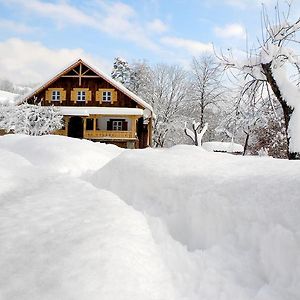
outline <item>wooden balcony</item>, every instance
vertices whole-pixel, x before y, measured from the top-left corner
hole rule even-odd
[[[136,133],[131,131],[116,131],[110,130],[112,131],[104,130],[84,130],[83,134],[83,138],[87,139],[104,140],[135,140],[136,138]],[[67,136],[67,130],[58,130],[53,133],[57,135]]]
[[[135,139],[135,132],[129,131],[117,131],[109,130],[111,131],[105,130],[85,130],[84,133],[84,138],[88,139],[92,139],[107,140],[107,139],[120,140]]]
[[[67,130],[63,129],[59,130],[54,131],[56,132],[50,133],[53,134],[58,135],[67,136]]]

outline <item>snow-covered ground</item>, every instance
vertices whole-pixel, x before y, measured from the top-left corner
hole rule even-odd
[[[64,299],[87,299],[154,300],[158,299],[261,300],[300,300],[300,162],[281,160],[263,157],[239,157],[228,154],[210,153],[194,146],[178,146],[164,150],[123,150],[111,145],[106,145],[57,136],[31,137],[14,135],[0,136],[0,299]]]

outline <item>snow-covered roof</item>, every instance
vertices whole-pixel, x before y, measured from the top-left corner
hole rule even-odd
[[[142,116],[143,114],[143,110],[138,108],[134,108],[112,107],[77,107],[59,106],[60,113],[64,115],[73,116],[88,116],[93,114],[110,115],[127,115]]]
[[[117,89],[125,94],[130,98],[139,104],[143,107],[148,109],[152,112],[153,112],[153,108],[147,103],[138,96],[129,90],[123,85],[112,78],[103,72],[99,69],[93,66],[93,67],[85,61],[81,60],[83,59],[78,59],[67,67],[60,71],[59,71],[42,85],[41,85],[37,87],[32,91],[25,95],[22,101],[24,101],[32,97],[43,89],[50,85],[53,82],[65,73],[69,71],[81,63],[97,74],[97,75],[103,79],[108,82]]]
[[[0,91],[0,104],[13,104],[15,103],[17,99],[20,95],[18,94],[13,93],[1,90]]]
[[[206,142],[202,144],[202,147],[206,150],[211,152],[216,151],[222,152],[233,153],[240,152],[240,153],[244,151],[244,147],[241,145],[236,143],[230,142],[221,142],[213,141],[211,142]]]

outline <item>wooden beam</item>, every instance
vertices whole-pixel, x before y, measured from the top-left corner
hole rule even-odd
[[[136,117],[131,117],[131,130],[135,138],[136,134]]]
[[[73,71],[78,75],[80,74],[74,69],[71,70]]]
[[[82,65],[80,62],[79,69],[79,86],[81,86],[81,82],[82,76],[81,78],[82,74]]]
[[[153,128],[152,129],[153,125],[153,121],[152,116],[149,120],[148,127],[148,134],[149,142],[149,146],[152,147],[152,142]]]
[[[101,76],[93,75],[84,75],[81,77],[88,78],[98,78]]]
[[[84,75],[89,71],[91,70],[89,69],[86,70],[86,71],[81,74]]]
[[[97,122],[96,124],[97,120],[97,119],[95,116],[93,119],[93,128],[94,130],[93,131],[95,135],[96,129]]]
[[[86,136],[86,117],[84,117],[83,120],[83,138],[87,137]]]

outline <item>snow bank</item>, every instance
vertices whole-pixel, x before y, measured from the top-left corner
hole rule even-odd
[[[172,284],[170,271],[166,267],[154,240],[144,215],[126,204],[115,195],[107,191],[97,189],[90,184],[78,178],[70,176],[60,170],[69,170],[72,175],[81,173],[83,163],[87,165],[85,169],[92,169],[89,160],[83,157],[79,167],[73,155],[66,161],[67,151],[71,149],[78,155],[98,156],[99,162],[95,162],[97,168],[108,159],[108,149],[112,152],[111,157],[122,150],[104,145],[51,136],[37,138],[13,135],[0,138],[0,259],[0,299],[20,299],[24,300],[47,299],[70,299],[74,300],[111,299],[137,300],[144,299],[153,300],[176,299],[175,290]],[[60,168],[56,173],[53,164],[57,166],[60,161]],[[74,167],[70,168],[73,157]],[[39,141],[41,148],[37,148]],[[44,152],[38,157],[39,152]]]
[[[213,141],[211,142],[206,142],[202,144],[202,147],[206,150],[212,152],[216,151],[218,152],[237,153],[241,153],[244,151],[244,147],[242,145],[230,142],[221,142]]]
[[[300,234],[300,162],[256,157],[242,157],[204,151],[201,147],[189,146],[178,146],[164,150],[124,150],[111,146],[56,136],[32,137],[12,135],[0,138],[0,299],[70,299],[74,300],[97,299],[145,299],[196,300],[200,299],[279,300],[300,300]]]
[[[37,137],[32,137],[24,135],[6,135],[0,138],[0,148],[9,150],[22,156],[35,165],[52,172],[65,173],[75,176],[80,176],[82,173],[99,169],[110,160],[123,151],[124,150],[113,145],[108,145],[101,143],[94,143],[90,141],[71,138],[67,138],[62,136],[48,135]]]
[[[97,187],[107,189],[118,195],[130,205],[149,216],[149,223],[157,242],[161,247],[161,251],[174,275],[174,284],[180,291],[182,298],[193,299],[255,299],[259,300],[300,299],[300,291],[298,285],[300,278],[300,239],[299,235],[300,223],[300,162],[294,162],[267,158],[237,157],[226,154],[203,152],[200,148],[189,146],[179,146],[166,150],[148,150],[124,152],[105,166],[90,179]]]

